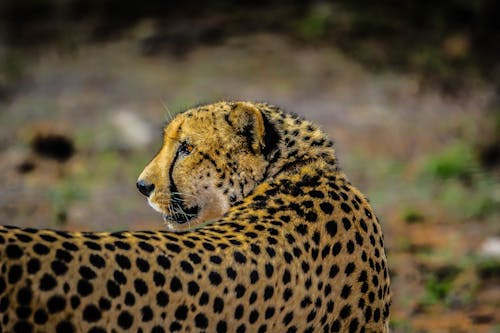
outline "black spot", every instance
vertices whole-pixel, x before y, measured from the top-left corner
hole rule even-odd
[[[117,270],[115,270],[113,274],[113,276],[115,280],[118,284],[122,284],[122,285],[126,284],[127,280],[126,276],[121,271]]]
[[[351,313],[351,306],[347,304],[348,305],[344,305],[340,312],[340,316],[342,319],[346,319]]]
[[[210,261],[216,264],[220,264],[222,261],[221,257],[219,256],[214,255],[210,256]]]
[[[195,326],[199,328],[204,329],[208,327],[208,320],[206,316],[202,313],[198,313],[195,317],[194,319],[195,321]]]
[[[342,217],[342,222],[344,227],[346,231],[350,229],[351,227],[351,223],[349,219],[345,217],[343,219]]]
[[[62,243],[64,244],[62,244],[65,249],[71,251],[78,251],[79,247],[74,244],[66,241],[64,242]]]
[[[214,251],[215,249],[215,248],[212,244],[205,242],[201,244],[203,245],[202,246],[208,251]]]
[[[51,263],[51,267],[53,271],[56,275],[62,275],[66,273],[68,269],[67,265],[63,262],[58,260],[56,260]]]
[[[332,265],[329,272],[329,276],[330,278],[334,278],[338,273],[339,272],[339,268],[338,265],[334,264],[335,265]]]
[[[181,252],[181,247],[178,245],[174,243],[167,243],[166,245],[167,249],[168,249],[173,252],[177,253]]]
[[[79,306],[81,302],[79,297],[75,295],[70,298],[70,302],[72,309],[75,309],[79,307],[77,306]]]
[[[352,240],[349,240],[346,245],[347,250],[349,254],[352,254],[353,253],[355,248],[354,243]]]
[[[40,281],[39,289],[43,291],[49,291],[53,289],[57,284],[57,282],[53,276],[46,273],[46,274],[43,275]]]
[[[259,316],[259,312],[255,310],[254,310],[250,312],[249,318],[249,322],[252,324],[256,322],[257,321]]]
[[[90,295],[93,291],[93,286],[88,281],[84,279],[80,279],[78,282],[77,286],[77,290],[78,292],[81,296],[85,296]]]
[[[68,251],[61,249],[57,249],[55,258],[63,262],[70,263],[73,258],[73,256]]]
[[[345,273],[347,277],[348,276],[353,272],[354,272],[355,268],[355,264],[353,262],[349,262],[351,263],[348,263],[345,269]]]
[[[168,270],[170,268],[171,264],[171,263],[167,256],[161,255],[160,254],[157,258],[157,263],[163,268]]]
[[[101,268],[105,267],[105,261],[100,255],[96,254],[92,254],[89,256],[89,260],[92,265],[97,268]]]
[[[109,310],[111,307],[111,302],[107,298],[101,297],[99,300],[99,308],[102,310]]]
[[[17,294],[17,301],[19,304],[20,305],[26,305],[24,306],[30,305],[32,298],[32,292],[30,288],[26,287],[24,287],[19,290]],[[1,282],[4,280],[2,279],[0,282]],[[1,294],[1,290],[0,288],[0,292]]]
[[[241,284],[238,284],[235,288],[236,298],[240,298],[245,294],[246,290],[245,286]]]
[[[127,329],[131,327],[133,323],[133,316],[127,311],[122,311],[118,317],[118,318],[117,322],[120,327],[124,329]]]
[[[145,295],[148,292],[148,288],[144,280],[138,278],[134,280],[134,287],[136,291],[139,296]]]
[[[380,311],[377,307],[373,313],[373,319],[375,322],[379,322],[380,318]]]
[[[116,247],[122,250],[130,250],[130,248],[131,248],[129,244],[122,241],[115,241],[114,244]]]
[[[25,319],[29,317],[31,314],[31,308],[23,306],[20,306],[16,308],[16,313],[17,317],[21,319]]]
[[[164,307],[162,306],[166,306],[169,302],[169,297],[167,293],[163,291],[159,291],[156,296],[156,300],[158,305]]]
[[[182,331],[182,327],[180,323],[176,321],[172,322],[169,328],[170,332]]]
[[[234,316],[235,320],[236,318],[237,320],[242,318],[243,317],[244,309],[244,308],[241,304],[237,306],[235,310]]]
[[[305,216],[304,215],[306,221],[311,222],[316,222],[317,220],[317,214],[315,213],[316,212],[310,211],[306,213]]]
[[[149,263],[145,260],[140,258],[137,258],[136,261],[136,265],[141,272],[145,273],[149,271],[150,267]]]
[[[79,268],[79,272],[82,278],[87,279],[89,280],[94,279],[97,277],[96,273],[90,268],[87,266],[82,266]]]
[[[191,296],[195,296],[199,291],[200,288],[199,287],[197,283],[193,281],[190,281],[188,284],[188,292]]]
[[[179,306],[178,306],[175,312],[175,318],[178,320],[184,320],[187,318],[188,308],[186,305],[181,305]]]
[[[19,265],[11,265],[13,266],[9,269],[8,276],[8,283],[9,283],[13,284],[18,282],[21,279],[23,271],[22,267]]]
[[[123,269],[129,269],[131,268],[131,264],[129,258],[123,255],[119,254],[118,253],[115,257],[115,259],[118,265]]]
[[[71,322],[67,321],[62,321],[58,323],[56,327],[56,333],[70,333],[75,332],[75,329]]]
[[[17,234],[15,235],[18,240],[22,242],[27,243],[32,241],[32,237],[24,234]]]
[[[265,265],[265,271],[266,277],[270,278],[272,275],[274,271],[274,268],[272,264],[269,263]]]
[[[87,332],[90,333],[107,333],[105,329],[98,327],[93,327]]]
[[[156,286],[160,287],[164,285],[166,281],[164,275],[156,271],[155,271],[153,275],[153,280]]]
[[[341,205],[341,209],[346,213],[350,213],[351,211],[351,209],[349,205],[344,202],[342,202]]]
[[[213,309],[214,313],[222,313],[224,306],[224,302],[221,297],[216,297],[214,298]]]
[[[283,297],[284,301],[288,301],[293,295],[293,293],[292,289],[288,288],[287,287],[283,293]]]
[[[334,209],[333,205],[328,202],[322,202],[320,205],[321,210],[326,214],[328,214],[328,215],[332,213]]]
[[[363,239],[359,232],[356,232],[355,235],[356,243],[361,246],[363,245]]]
[[[26,321],[18,321],[14,326],[14,332],[17,333],[31,333],[33,329],[33,325]]]
[[[220,274],[214,271],[213,271],[209,273],[209,279],[212,285],[217,286],[222,282],[222,278],[221,278]]]
[[[326,223],[326,229],[328,233],[331,237],[334,237],[336,235],[337,231],[337,223],[334,221],[332,220]]]
[[[96,322],[101,319],[101,312],[98,307],[92,304],[90,304],[86,306],[83,312],[83,319],[88,322]]]
[[[154,251],[154,247],[151,245],[143,241],[142,241],[138,243],[138,246],[143,250],[147,252],[152,253]]]
[[[250,280],[251,284],[255,284],[258,280],[259,279],[259,275],[257,271],[255,270],[253,270],[250,274]]]
[[[33,246],[33,248],[34,252],[40,255],[45,255],[49,253],[50,251],[50,250],[47,246],[40,243],[38,243]]]
[[[251,251],[256,254],[258,255],[260,252],[260,247],[258,245],[254,244],[250,244],[250,251]]]
[[[86,241],[85,240],[84,245],[86,245],[89,249],[94,250],[100,251],[102,248],[100,245],[94,242],[90,241]]]
[[[341,292],[341,297],[345,299],[347,299],[351,293],[351,286],[347,285],[344,285]]]
[[[268,255],[272,258],[275,257],[276,253],[274,249],[271,247],[266,247],[266,251]]]
[[[40,237],[42,239],[48,242],[54,242],[58,239],[56,237],[49,235],[45,234],[41,234]]]
[[[40,261],[36,258],[31,258],[27,263],[27,271],[29,274],[33,274],[37,273],[40,269],[41,263],[40,265]]]
[[[265,287],[264,292],[264,300],[268,300],[269,299],[273,296],[274,292],[274,288],[271,286],[269,285]]]
[[[195,253],[190,253],[188,256],[191,261],[195,264],[197,264],[201,263],[201,257]]]
[[[193,273],[193,269],[192,265],[188,262],[183,260],[184,261],[181,261],[180,265],[183,271],[189,274]]]
[[[34,322],[39,325],[43,325],[44,324],[48,321],[48,317],[47,313],[43,310],[39,309],[34,314]]]
[[[283,320],[283,323],[285,326],[289,324],[293,319],[293,311],[289,312],[285,315],[285,316]]]
[[[335,320],[332,324],[330,331],[333,332],[340,332],[341,328],[341,324],[339,320]]]
[[[178,277],[174,276],[171,281],[170,284],[170,288],[172,292],[176,292],[180,290],[182,290],[182,283],[180,279]]]
[[[202,306],[208,304],[209,300],[209,294],[207,292],[203,292],[200,297],[199,301],[199,305]]]
[[[234,258],[237,263],[242,264],[246,263],[246,258],[241,252],[237,251],[235,251],[234,254]]]
[[[150,306],[146,305],[141,308],[142,321],[145,322],[151,321],[153,318],[153,312]]]
[[[217,324],[216,328],[216,332],[219,333],[226,333],[227,331],[227,323],[224,321],[219,321]]]
[[[164,328],[160,327],[162,326],[156,325],[158,326],[154,326],[151,331],[151,333],[163,333],[165,332]]]
[[[113,281],[109,280],[108,279],[107,285],[107,289],[108,293],[111,298],[115,298],[119,296],[120,294],[120,288],[118,284]]]
[[[227,275],[229,279],[235,280],[237,276],[237,272],[231,267],[228,267],[226,270]]]

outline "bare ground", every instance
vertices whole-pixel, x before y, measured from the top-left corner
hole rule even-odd
[[[371,200],[383,223],[392,275],[394,296],[391,324],[394,332],[500,332],[499,259],[483,259],[480,248],[486,239],[500,234],[498,219],[499,186],[497,169],[488,170],[485,188],[495,207],[486,214],[470,213],[463,201],[480,194],[461,182],[430,180],[426,174],[430,158],[458,143],[477,147],[486,139],[497,134],[491,122],[496,92],[486,84],[476,84],[474,88],[452,96],[422,86],[419,76],[387,71],[375,73],[344,56],[333,47],[305,47],[278,35],[264,34],[232,38],[219,45],[198,47],[181,58],[165,53],[146,55],[143,42],[150,32],[148,21],[114,42],[83,44],[69,53],[48,47],[29,59],[27,74],[11,100],[0,106],[0,221],[8,224],[81,230],[154,229],[162,228],[159,216],[150,209],[135,188],[135,178],[160,146],[160,128],[176,111],[195,104],[223,99],[267,101],[304,116],[318,123],[334,138],[341,165],[350,178]],[[55,134],[61,135],[75,145],[76,153],[67,161],[61,162],[33,150],[33,139]],[[120,121],[125,113],[132,121]],[[138,134],[134,131],[141,126],[145,129]]]

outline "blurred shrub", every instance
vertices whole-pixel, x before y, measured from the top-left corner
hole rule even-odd
[[[453,266],[449,266],[441,268],[429,273],[426,279],[425,284],[425,292],[421,300],[423,305],[432,305],[444,301],[449,294],[452,289],[454,280],[460,272],[462,270],[460,268]]]
[[[478,170],[478,164],[471,147],[462,142],[458,142],[450,147],[446,150],[434,156],[429,157],[425,167],[427,172],[434,177],[444,180],[454,178],[463,180],[470,179],[475,171]]]
[[[332,8],[330,4],[320,2],[310,8],[306,15],[298,20],[297,25],[297,32],[300,37],[305,40],[316,40],[325,37],[328,31],[329,24],[332,18]]]

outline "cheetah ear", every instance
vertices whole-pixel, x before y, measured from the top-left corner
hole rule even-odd
[[[252,104],[247,102],[236,102],[229,114],[227,119],[231,126],[235,128],[238,134],[242,136],[246,139],[251,150],[255,153],[260,153],[264,146],[265,126],[265,121],[261,111]]]

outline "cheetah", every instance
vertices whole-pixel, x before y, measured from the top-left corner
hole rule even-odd
[[[139,176],[137,186],[153,208],[161,213],[168,229],[159,231],[79,232],[27,229],[10,226],[0,226],[0,332],[79,332],[96,333],[129,331],[142,333],[185,332],[387,332],[390,303],[390,283],[380,224],[365,196],[352,186],[338,167],[332,142],[319,128],[308,121],[264,103],[236,102],[221,102],[192,108],[176,116],[165,129],[163,147]]]

